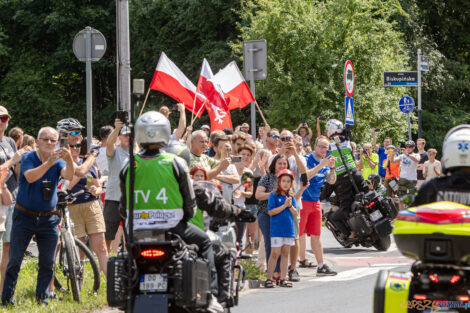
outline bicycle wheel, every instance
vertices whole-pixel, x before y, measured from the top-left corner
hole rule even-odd
[[[96,293],[99,290],[100,286],[100,272],[99,267],[92,253],[88,248],[82,241],[75,237],[75,243],[80,250],[84,253],[86,257],[85,262],[89,263],[92,269],[93,274],[93,280],[92,291]],[[81,280],[80,283],[81,287],[83,285],[83,281],[86,277],[85,272],[84,274],[85,269],[85,265],[84,265],[80,267],[81,271],[79,276]]]
[[[70,286],[72,291],[73,299],[78,302],[80,302],[80,287],[79,282],[80,268],[81,266],[77,248],[75,244],[74,238],[70,232],[65,232],[64,237],[64,242],[66,258],[67,261],[68,273],[67,277],[70,282]]]

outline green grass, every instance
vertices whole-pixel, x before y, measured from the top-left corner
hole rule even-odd
[[[50,300],[48,305],[38,305],[35,299],[35,294],[37,278],[38,266],[36,258],[25,257],[20,273],[14,297],[15,305],[11,307],[4,308],[0,307],[0,312],[17,313],[33,312],[41,313],[52,312],[56,313],[75,312],[90,312],[99,308],[106,306],[106,281],[104,275],[101,273],[101,283],[100,288],[97,294],[92,293],[92,287],[93,281],[92,274],[92,270],[89,264],[86,265],[84,285],[81,294],[81,304],[73,301],[71,292],[66,293],[62,293],[56,290],[57,296],[62,299]],[[66,281],[63,277],[62,273],[57,272],[57,275],[64,286]]]

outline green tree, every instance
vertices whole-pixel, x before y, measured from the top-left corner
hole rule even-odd
[[[355,121],[354,132],[358,140],[371,140],[371,127],[379,127],[385,130],[381,135],[387,135],[402,140],[406,134],[406,120],[404,114],[400,113],[397,102],[404,93],[404,89],[383,87],[382,72],[389,70],[403,70],[410,68],[405,64],[406,56],[402,33],[395,29],[391,17],[398,14],[404,14],[398,1],[360,0],[301,1],[287,0],[260,0],[249,2],[244,9],[240,26],[242,40],[266,39],[268,43],[268,79],[257,83],[260,97],[266,99],[265,108],[270,123],[274,126],[291,128],[305,118],[314,127],[317,116],[322,116],[344,120],[344,88],[343,75],[345,60],[351,60],[355,69],[356,84],[354,93],[355,111]],[[241,50],[241,42],[234,42],[234,49],[239,54]]]

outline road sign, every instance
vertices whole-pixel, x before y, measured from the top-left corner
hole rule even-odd
[[[250,80],[253,73],[253,80],[265,80],[267,73],[267,45],[266,40],[254,40],[252,41],[245,41],[243,44],[243,58],[244,75],[246,79]]]
[[[414,101],[411,97],[407,96],[403,97],[402,97],[399,102],[399,107],[402,112],[407,114],[412,112],[414,108]]]
[[[428,56],[425,56],[421,55],[421,60],[420,64],[421,68],[421,71],[428,71],[429,69],[429,60]]]
[[[345,124],[354,125],[354,113],[353,98],[351,97],[345,97]]]
[[[344,71],[344,81],[346,92],[349,97],[352,97],[354,91],[355,83],[355,78],[353,66],[351,61],[347,60],[345,64]]]
[[[77,33],[74,39],[73,44],[73,51],[75,55],[80,61],[85,62],[87,61],[86,52],[86,37],[88,31],[91,35],[91,62],[97,62],[102,58],[106,51],[106,40],[102,33],[97,30],[90,27],[86,27],[86,28]]]
[[[390,87],[390,86],[394,87],[398,86],[417,87],[418,85],[418,72],[416,71],[412,71],[408,72],[383,72],[383,81],[384,87]]]

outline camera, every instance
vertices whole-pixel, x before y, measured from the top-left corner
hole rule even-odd
[[[240,163],[242,161],[242,157],[240,156],[233,156],[232,159],[232,163]]]
[[[42,181],[41,187],[42,191],[43,200],[47,202],[52,200],[53,193],[52,182],[50,181],[44,180],[46,181]]]

